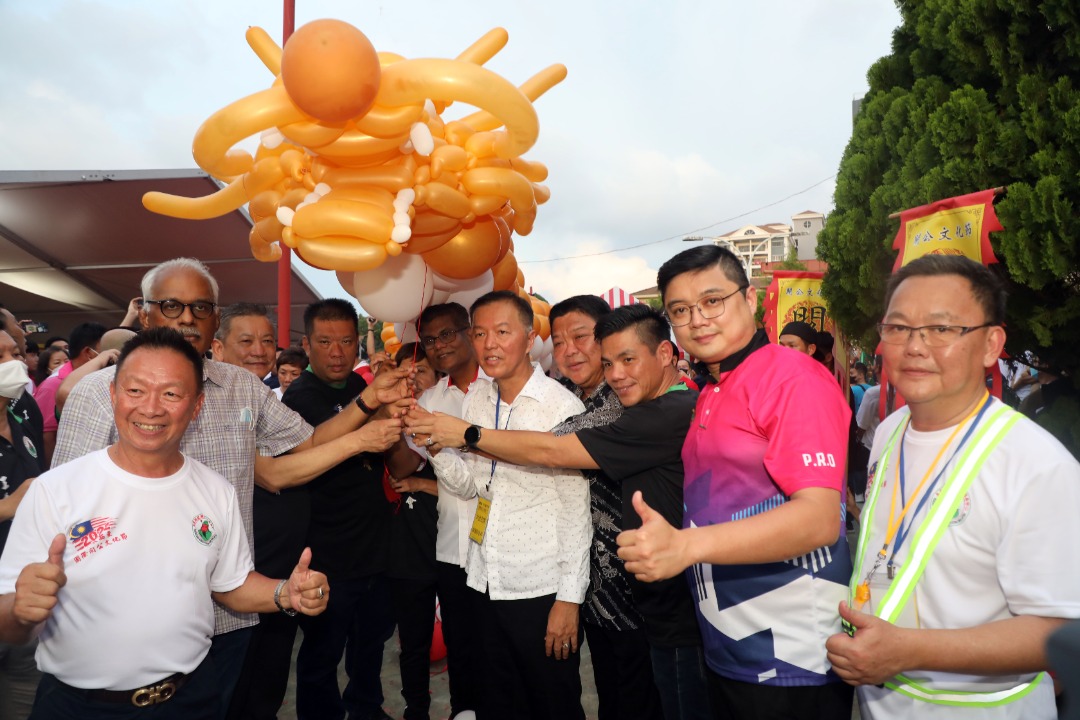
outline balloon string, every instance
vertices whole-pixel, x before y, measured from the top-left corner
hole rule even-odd
[[[424,297],[426,296],[427,272],[425,272],[420,301],[420,311],[416,319],[416,331],[417,339],[414,344],[412,362],[414,369],[416,365],[418,353],[421,344],[420,333],[421,322],[420,318],[424,309]],[[415,400],[415,385],[412,386],[411,393]]]

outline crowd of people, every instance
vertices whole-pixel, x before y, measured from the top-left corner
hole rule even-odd
[[[927,256],[900,268],[888,284],[879,355],[839,376],[833,338],[800,321],[784,325],[775,344],[755,322],[759,294],[734,254],[706,245],[676,254],[658,272],[662,310],[641,303],[612,309],[597,295],[574,296],[551,307],[552,373],[529,360],[535,333],[532,305],[511,291],[488,292],[467,308],[452,302],[427,306],[418,320],[418,340],[387,356],[348,300],[322,299],[306,307],[300,347],[277,348],[274,320],[265,306],[243,302],[221,307],[216,279],[197,259],[173,259],[147,272],[120,328],[88,322],[39,346],[29,342],[9,308],[0,314],[0,720],[61,717],[262,720],[276,717],[294,672],[298,719],[386,718],[381,672],[385,643],[398,631],[404,720],[430,719],[429,664],[437,607],[447,652],[451,718],[583,720],[580,649],[589,646],[600,720],[850,719],[856,698],[863,718],[1051,719],[1058,716],[1045,645],[1053,633],[1080,614],[1079,464],[1054,438],[987,391],[986,377],[1003,350],[1005,294],[993,272],[963,257]],[[873,382],[885,373],[894,394]]]

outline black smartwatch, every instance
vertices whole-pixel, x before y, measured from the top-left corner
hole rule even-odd
[[[464,431],[465,446],[471,449],[475,449],[476,445],[480,442],[481,436],[481,428],[476,425],[472,425]]]

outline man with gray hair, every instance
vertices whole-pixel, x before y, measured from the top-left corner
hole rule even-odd
[[[201,414],[187,427],[180,450],[225,476],[236,490],[249,545],[253,545],[252,500],[255,481],[272,490],[304,483],[345,459],[364,451],[380,452],[398,439],[399,420],[367,421],[381,405],[394,402],[406,395],[402,373],[387,373],[333,419],[313,429],[301,417],[280,403],[255,374],[224,363],[209,361],[204,364],[205,400]],[[168,327],[176,329],[204,356],[219,325],[218,284],[201,261],[180,257],[155,266],[143,277],[140,321],[145,328]],[[60,423],[53,467],[108,446],[118,439],[108,395],[115,369],[108,368],[85,377],[71,392]],[[223,706],[227,708],[257,616],[232,612],[219,605],[215,607],[215,636],[211,651],[218,674]]]
[[[213,359],[247,369],[263,380],[273,370],[276,353],[275,326],[265,305],[255,303],[241,302],[222,308],[219,323],[212,345]]]

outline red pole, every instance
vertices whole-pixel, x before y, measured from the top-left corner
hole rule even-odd
[[[278,345],[284,348],[290,346],[291,296],[291,249],[279,242],[282,253],[278,263]],[[295,27],[295,0],[283,0],[283,28],[282,47],[290,37]]]

